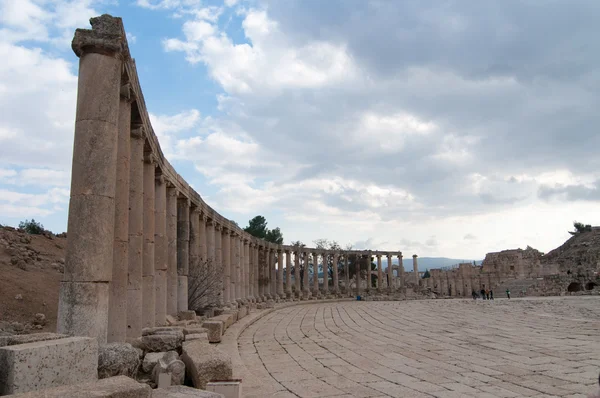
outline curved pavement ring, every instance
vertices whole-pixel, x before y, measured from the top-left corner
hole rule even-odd
[[[550,397],[585,397],[596,389],[600,364],[600,298],[590,297],[485,301],[459,300],[435,300],[388,302],[359,302],[349,301],[290,306],[270,312],[247,327],[238,336],[236,358],[244,367],[243,390],[245,397]]]

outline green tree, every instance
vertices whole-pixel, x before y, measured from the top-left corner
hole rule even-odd
[[[427,268],[422,278],[424,279],[426,278],[430,278],[431,276],[429,271],[428,270]]]
[[[279,227],[272,230],[267,229],[267,222],[264,216],[259,215],[248,221],[249,225],[243,230],[254,236],[272,243],[279,244],[283,244],[283,235]]]
[[[19,223],[19,229],[25,230],[27,233],[35,235],[43,234],[45,231],[43,226],[41,223],[37,222],[33,219],[29,220],[26,220]]]
[[[586,232],[591,232],[593,227],[589,224],[585,225],[584,224],[580,222],[574,221],[573,224],[575,231],[568,231],[571,235],[575,235]]]

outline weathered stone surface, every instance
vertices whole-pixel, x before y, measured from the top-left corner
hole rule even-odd
[[[144,357],[142,364],[142,368],[143,372],[148,373],[152,372],[155,366],[162,357],[164,356],[165,352],[148,352]]]
[[[178,314],[179,321],[180,320],[195,320],[196,318],[196,314],[194,311],[190,310],[185,310],[187,311],[180,311]]]
[[[176,352],[172,351],[165,354],[158,362],[154,368],[152,374],[152,379],[157,385],[159,381],[159,374],[164,373],[171,373],[171,385],[182,385],[184,381],[185,375],[185,365],[179,358],[179,356]]]
[[[208,321],[219,321],[223,322],[223,327],[224,331],[227,329],[235,322],[233,314],[224,314],[219,316],[208,319]]]
[[[143,328],[142,331],[142,336],[161,334],[175,334],[184,333],[184,329],[183,327],[173,326],[162,326],[164,327]]]
[[[205,333],[208,331],[207,330],[198,325],[198,326],[191,325],[184,328],[183,327],[183,331],[184,335],[193,334]]]
[[[60,289],[57,328],[59,333],[82,336],[87,336],[89,335],[98,336],[98,343],[106,343],[108,319],[108,307],[109,287],[109,283],[79,282],[62,281]]]
[[[209,341],[207,332],[202,332],[204,333],[190,334],[186,335],[185,337],[185,341],[199,340],[203,340],[207,342]]]
[[[216,343],[220,342],[224,331],[224,323],[219,320],[212,320],[203,322],[203,328],[207,330],[207,336],[210,343]]]
[[[128,377],[135,378],[140,365],[140,361],[138,351],[130,343],[108,343],[110,344],[100,345],[98,353],[98,376],[100,379],[123,375]]]
[[[51,388],[15,395],[14,398],[112,398],[152,398],[152,390],[148,385],[139,383],[132,379],[125,376],[117,376],[96,381]]]
[[[153,390],[152,394],[152,398],[225,398],[224,395],[212,392],[201,390],[194,388],[182,386],[174,386],[167,388],[163,389],[159,389]]]
[[[166,321],[168,325],[173,325],[177,323],[177,319],[173,316],[171,315],[167,315],[166,317]]]
[[[199,341],[192,341],[183,343],[181,360],[185,363],[187,373],[196,388],[204,389],[209,381],[214,380],[230,380],[232,377],[232,363],[230,357],[223,352],[205,342]]]
[[[53,340],[70,337],[68,335],[55,333],[36,333],[32,334],[18,335],[0,336],[0,347],[4,346],[8,346],[20,344],[23,344],[41,341]]]
[[[0,348],[0,395],[14,394],[63,385],[80,383],[97,379],[98,355],[98,347],[96,338],[80,337],[72,337],[63,339],[42,341],[10,346]]]
[[[166,334],[158,334],[143,336],[142,339],[142,348],[147,352],[162,352],[166,351],[175,350],[180,347],[183,340],[183,332],[179,331],[173,331]]]

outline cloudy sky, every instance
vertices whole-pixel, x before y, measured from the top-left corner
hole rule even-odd
[[[530,245],[546,252],[564,242],[573,220],[600,225],[600,44],[600,2],[593,0],[468,1],[306,0],[0,0],[0,223],[12,225],[32,216],[57,233],[66,229],[75,108],[78,60],[69,47],[75,27],[89,28],[88,18],[105,12],[123,18],[153,124],[165,153],[177,169],[214,208],[243,226],[255,214],[265,215],[271,227],[280,226],[286,241],[328,238],[359,248],[401,250],[405,253],[479,260],[487,252]]]

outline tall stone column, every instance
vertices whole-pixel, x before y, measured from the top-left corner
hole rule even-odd
[[[312,254],[313,258],[313,283],[312,294],[314,298],[317,298],[320,294],[319,290],[319,286],[318,269],[319,269],[318,262],[318,254],[319,253],[315,252]]]
[[[248,245],[249,247],[249,270],[250,280],[249,291],[249,295],[251,302],[255,302],[256,296],[256,292],[254,291],[256,274],[255,275],[254,252],[254,242],[250,240]]]
[[[334,253],[333,258],[333,290],[335,295],[339,295],[339,284],[338,267],[339,255],[338,253]]]
[[[243,264],[242,266],[243,254],[242,252],[243,248],[243,243],[241,235],[237,235],[235,239],[236,241],[236,285],[236,299],[238,303],[242,300],[243,294]]]
[[[229,302],[231,307],[237,306],[237,270],[236,249],[236,245],[237,235],[235,231],[231,231],[230,234],[230,296],[230,300]]]
[[[366,270],[365,279],[365,285],[366,289],[365,294],[369,293],[370,292],[372,287],[371,284],[371,258],[370,254],[366,254],[365,257],[365,272]]]
[[[284,299],[285,297],[283,286],[283,263],[284,259],[283,256],[283,252],[280,247],[277,251],[277,293],[280,299]]]
[[[226,228],[223,228],[222,233],[222,247],[223,269],[223,304],[229,307],[231,300],[231,267],[230,230]]]
[[[301,279],[300,273],[301,269],[301,252],[296,250],[295,255],[295,271],[294,275],[295,279],[295,295],[299,300],[301,296],[301,285],[300,287]]]
[[[202,226],[204,223],[200,208],[196,207],[191,207],[190,211],[189,228],[189,259],[188,282],[188,309],[196,309],[193,307],[205,305],[207,303],[197,301],[201,298],[197,297],[202,272],[201,257],[200,251],[202,236]],[[192,307],[189,306],[191,302]]]
[[[388,294],[393,294],[395,291],[395,285],[393,275],[393,257],[388,252],[387,257],[388,269],[387,267],[388,275]]]
[[[377,253],[376,255],[377,261],[377,271],[378,275],[377,282],[377,289],[378,293],[381,293],[383,286],[383,276],[382,263],[381,254]]]
[[[329,274],[328,269],[329,271],[328,262],[328,254],[327,250],[322,252],[323,264],[323,281],[322,294],[325,298],[328,295],[329,291]]]
[[[142,321],[143,327],[155,327],[155,288],[154,284],[155,266],[155,244],[154,240],[155,226],[154,212],[155,202],[155,173],[156,161],[153,153],[145,153],[144,162],[144,179],[143,184],[144,192],[143,196],[144,228],[143,276],[142,287]]]
[[[208,254],[208,243],[207,228],[207,224],[209,220],[205,212],[198,208],[199,220],[197,237],[195,242],[198,258],[194,265],[195,268],[199,269],[195,272],[210,272],[210,260]]]
[[[292,265],[292,252],[289,250],[285,250],[286,262],[286,284],[285,291],[287,300],[288,299],[293,299],[291,283],[292,284],[291,280],[291,276],[292,272],[291,273]]]
[[[217,266],[216,262],[215,237],[215,220],[209,219],[205,224],[205,230],[207,251],[208,267],[208,275],[210,275],[210,278],[214,278],[218,276]],[[209,296],[209,305],[213,306],[217,305],[215,292],[213,290]]]
[[[222,240],[222,225],[216,224],[214,228],[215,255],[215,263],[217,271],[216,277],[218,280],[215,287],[217,296],[217,300],[216,304],[220,307],[223,307],[224,303],[223,283],[224,269],[223,263]]]
[[[357,296],[361,295],[361,288],[362,280],[361,282],[362,276],[361,278],[362,259],[362,255],[358,254],[356,254],[356,261],[355,265],[356,275],[356,294]]]
[[[155,246],[155,325],[165,325],[167,312],[167,281],[168,259],[167,224],[167,186],[166,181],[162,175],[158,175],[155,182],[155,237],[154,235]]]
[[[117,162],[116,173],[114,245],[113,249],[112,280],[110,284],[109,298],[108,329],[107,342],[125,342],[127,327],[127,292],[129,220],[129,198],[131,119],[131,92],[129,83],[121,87],[120,94],[117,151]]]
[[[350,282],[349,271],[349,257],[348,253],[345,253],[344,256],[345,277],[346,296],[351,296]]]
[[[127,339],[130,340],[141,336],[142,332],[142,287],[143,249],[143,170],[144,128],[140,126],[131,130],[130,153],[131,156],[129,185],[129,239],[128,262],[127,291]]]
[[[263,262],[263,247],[257,244],[257,266],[256,271],[257,269],[258,289],[258,300],[256,300],[261,302],[265,300],[264,272]]]
[[[398,273],[398,283],[397,287],[402,291],[404,291],[405,284],[404,275],[403,257],[401,251],[398,255],[399,266]]]
[[[72,172],[65,269],[60,288],[58,315],[58,332],[80,336],[96,337],[99,343],[106,343],[107,337],[110,280],[112,280],[112,263],[115,233],[115,198],[117,167],[119,111],[119,98],[122,64],[121,58],[122,38],[118,19],[106,15],[91,19],[92,31],[77,30],[71,47],[80,58]],[[106,31],[116,35],[106,37],[102,34]]]
[[[189,263],[190,235],[190,200],[183,196],[178,199],[177,204],[177,273],[178,277],[177,298],[177,307],[178,311],[184,311],[188,310],[188,277],[190,265]]]
[[[250,276],[249,245],[250,243],[248,239],[244,239],[244,268],[245,276],[244,283],[245,281],[244,296],[244,300],[250,300]]]
[[[177,259],[177,200],[178,190],[173,186],[168,186],[167,191],[167,230],[168,252],[167,286],[167,314],[172,315],[177,314],[177,300],[178,290]]]
[[[270,289],[273,300],[278,298],[277,291],[276,264],[276,256],[275,249],[271,247],[270,250]]]
[[[420,284],[420,280],[419,275],[417,257],[419,257],[415,254],[411,257],[413,257],[413,269],[415,276],[414,274],[415,279],[414,282],[418,287]]]

